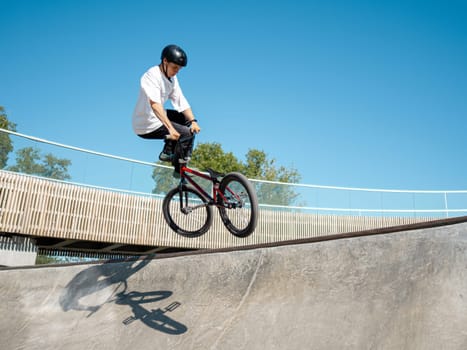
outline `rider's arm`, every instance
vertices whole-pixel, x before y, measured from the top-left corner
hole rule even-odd
[[[169,138],[172,139],[177,140],[180,136],[180,135],[173,126],[171,122],[167,116],[166,112],[162,104],[150,100],[151,107],[157,117],[158,117],[169,132]]]
[[[199,133],[201,129],[200,128],[196,119],[195,118],[191,108],[189,108],[185,110],[181,113],[185,116],[185,119],[189,122],[191,122],[191,131],[194,133]]]

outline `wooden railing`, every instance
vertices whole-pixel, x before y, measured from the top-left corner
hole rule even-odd
[[[252,235],[246,238],[237,238],[227,232],[216,212],[212,228],[203,236],[196,238],[185,238],[171,231],[164,220],[161,207],[162,199],[154,196],[128,193],[73,184],[0,170],[0,232],[5,233],[17,234],[35,237],[45,237],[66,240],[86,241],[119,244],[199,249],[200,248],[218,248],[231,247],[329,235],[427,221],[426,218],[328,215],[261,209],[257,229]]]

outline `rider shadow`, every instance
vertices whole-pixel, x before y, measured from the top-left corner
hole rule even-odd
[[[141,292],[133,291],[127,292],[128,287],[127,280],[130,276],[145,267],[151,261],[152,255],[141,260],[129,259],[122,263],[107,263],[93,266],[80,272],[67,284],[59,298],[59,303],[63,311],[86,311],[90,313],[85,317],[90,317],[106,304],[114,302],[118,305],[129,305],[134,314],[122,321],[125,327],[134,321],[139,320],[149,327],[162,332],[175,335],[184,333],[188,330],[186,326],[168,317],[165,313],[173,311],[181,305],[179,302],[173,302],[164,308],[147,310],[142,304],[158,302],[169,297],[174,293],[170,291],[163,291]]]

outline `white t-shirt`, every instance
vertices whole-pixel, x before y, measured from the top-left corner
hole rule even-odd
[[[158,66],[154,66],[144,73],[140,81],[141,84],[139,96],[133,113],[132,122],[133,129],[136,134],[140,135],[149,133],[157,129],[163,125],[152,109],[150,104],[150,100],[164,105],[169,100],[176,111],[181,112],[191,107],[183,94],[176,76],[172,77],[170,82],[165,76]]]

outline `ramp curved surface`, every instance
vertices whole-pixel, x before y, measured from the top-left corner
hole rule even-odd
[[[3,349],[268,349],[467,349],[467,222],[451,225],[329,241],[236,251],[178,256],[162,259],[147,259],[126,262],[4,270],[0,270],[0,338]]]

